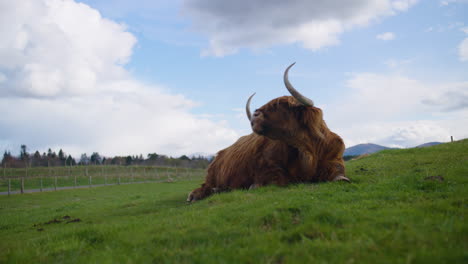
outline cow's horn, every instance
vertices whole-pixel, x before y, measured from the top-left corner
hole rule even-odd
[[[290,68],[294,65],[295,65],[295,62],[288,67],[287,68],[284,73],[284,82],[286,87],[292,96],[298,100],[298,101],[306,106],[312,106],[314,105],[312,100],[304,96],[297,91],[291,84],[288,79],[288,72]]]
[[[253,93],[248,99],[246,105],[246,113],[249,120],[251,120],[251,117],[250,104],[252,97],[257,93]]]

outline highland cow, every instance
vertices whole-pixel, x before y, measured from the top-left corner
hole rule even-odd
[[[192,191],[188,196],[187,201],[191,202],[202,199],[214,193],[236,189],[249,189],[270,184],[284,186],[293,183],[335,181],[350,181],[345,175],[344,161],[342,157],[345,147],[342,139],[336,134],[330,131],[323,119],[322,110],[314,106],[313,101],[300,94],[289,82],[288,73],[294,62],[284,72],[284,84],[292,96],[285,96],[274,99],[250,114],[250,101],[255,94],[251,95],[247,101],[246,112],[254,133],[240,138],[232,145],[218,152],[215,158],[208,168],[206,179],[202,186]]]

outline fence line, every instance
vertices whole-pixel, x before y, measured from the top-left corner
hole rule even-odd
[[[178,180],[194,179],[193,175],[200,176],[200,178],[205,175],[205,170],[199,169],[186,169],[151,166],[140,167],[136,166],[79,166],[73,167],[69,166],[67,167],[50,167],[18,169],[8,169],[4,167],[3,177],[0,177],[0,195],[9,195],[13,193],[38,192],[64,189],[102,186],[111,185],[117,185],[133,183],[152,182],[171,182]]]

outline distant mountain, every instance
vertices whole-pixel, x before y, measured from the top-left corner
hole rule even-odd
[[[375,144],[369,143],[365,144],[360,144],[345,149],[344,156],[355,156],[374,153],[385,149],[391,149],[391,148]],[[416,148],[421,148],[433,146],[440,144],[442,144],[442,142],[429,142],[413,147]]]
[[[376,144],[369,143],[365,144],[359,144],[355,146],[347,148],[346,149],[344,153],[344,156],[355,156],[359,155],[375,153],[376,152],[387,149],[391,149],[388,147],[382,146]]]
[[[440,144],[443,144],[440,142],[427,142],[429,143],[425,143],[417,146],[414,148],[419,148],[428,147]]]

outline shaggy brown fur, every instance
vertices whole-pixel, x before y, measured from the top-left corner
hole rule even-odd
[[[349,181],[345,176],[345,169],[342,157],[345,147],[341,138],[336,134],[330,131],[323,119],[321,109],[310,106],[304,106],[291,96],[283,96],[273,100],[255,111],[251,120],[252,128],[255,133],[242,137],[231,146],[220,151],[209,167],[205,182],[201,187],[194,190],[189,194],[187,201],[194,201],[202,199],[214,193],[234,189],[249,188],[271,184],[283,186],[290,183],[341,180]]]

